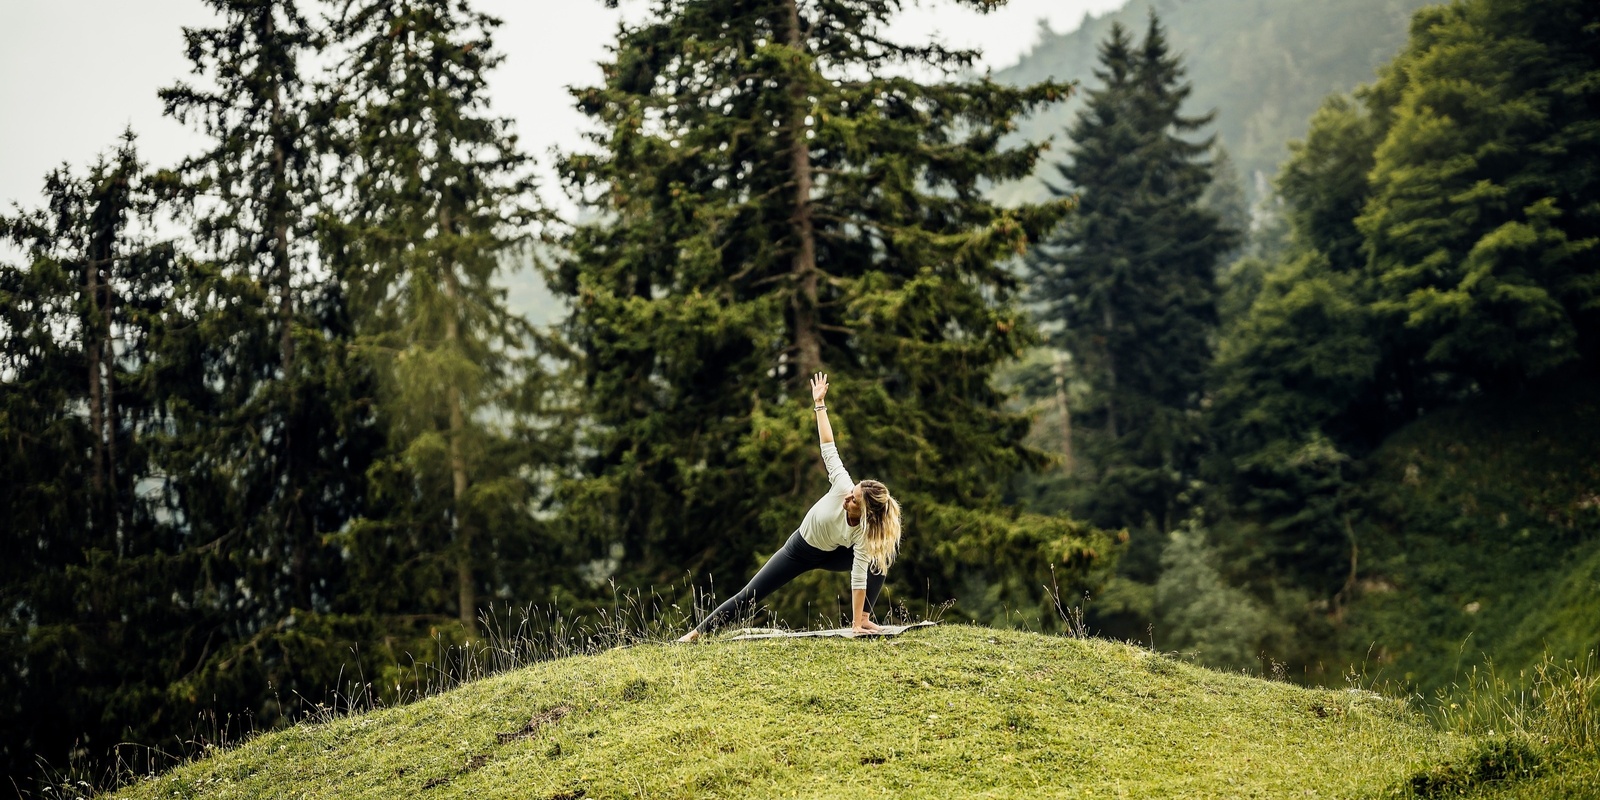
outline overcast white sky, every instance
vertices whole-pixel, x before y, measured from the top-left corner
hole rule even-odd
[[[181,27],[209,25],[213,17],[201,0],[0,0],[0,209],[9,210],[14,202],[36,207],[45,172],[65,161],[81,169],[130,125],[138,135],[142,159],[154,165],[168,165],[199,148],[199,136],[164,116],[155,92],[188,74],[182,51]],[[635,17],[648,8],[647,0],[624,0],[621,10],[608,10],[600,0],[479,0],[476,6],[504,20],[496,44],[508,58],[490,80],[495,113],[513,117],[525,148],[547,166],[549,149],[580,147],[584,118],[573,109],[564,87],[598,83],[599,67],[621,14]],[[951,46],[977,46],[985,52],[985,65],[997,69],[1010,65],[1037,40],[1039,19],[1059,32],[1077,28],[1086,12],[1098,15],[1122,6],[1126,0],[1013,0],[999,11],[984,16],[943,0],[910,0],[911,7],[896,26],[897,38],[908,42],[935,35]],[[554,195],[552,181],[545,180],[546,194]]]

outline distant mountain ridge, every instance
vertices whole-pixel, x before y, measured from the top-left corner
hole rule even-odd
[[[1347,91],[1373,80],[1378,67],[1392,58],[1405,41],[1412,13],[1430,0],[1333,0],[1329,2],[1299,2],[1280,0],[1131,0],[1122,9],[1099,17],[1087,15],[1077,30],[1058,34],[1041,25],[1041,40],[1013,66],[994,73],[995,81],[1020,85],[1050,78],[1080,81],[1084,90],[1099,85],[1092,73],[1098,62],[1098,47],[1118,21],[1141,39],[1152,7],[1166,28],[1173,50],[1181,54],[1194,90],[1184,110],[1192,115],[1215,109],[1218,114],[1209,129],[1231,154],[1252,201],[1258,199],[1287,153],[1287,142],[1304,136],[1309,118],[1328,94]],[[1055,136],[1055,150],[1047,155],[1040,174],[1054,177],[1052,164],[1062,159],[1066,143],[1065,130],[1081,106],[1081,95],[1023,122],[1018,133],[1032,141]],[[1007,203],[1040,198],[1045,189],[1037,178],[999,189]]]

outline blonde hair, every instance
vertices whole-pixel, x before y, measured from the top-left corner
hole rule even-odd
[[[899,503],[892,497],[884,484],[874,480],[864,480],[860,483],[862,490],[862,523],[864,527],[864,548],[872,566],[881,574],[886,575],[896,556],[901,536],[901,511]]]

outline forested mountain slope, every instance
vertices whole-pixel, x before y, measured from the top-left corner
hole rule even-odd
[[[1373,470],[1361,488],[1366,524],[1359,526],[1352,580],[1358,599],[1345,618],[1344,657],[1375,674],[1429,694],[1465,681],[1472,667],[1492,663],[1513,684],[1523,683],[1545,657],[1581,660],[1600,650],[1600,459],[1600,409],[1593,382],[1576,382],[1560,390],[1529,392],[1520,397],[1485,399],[1427,417],[1391,436],[1372,458]]]
[[[1329,93],[1345,92],[1373,79],[1378,66],[1393,57],[1406,40],[1410,15],[1427,0],[1339,0],[1330,3],[1282,2],[1274,0],[1131,0],[1123,9],[1100,17],[1086,16],[1079,28],[1065,34],[1042,29],[1040,42],[1015,65],[994,74],[998,81],[1021,84],[1052,78],[1092,85],[1098,47],[1116,21],[1133,30],[1142,30],[1152,7],[1168,29],[1173,51],[1182,55],[1195,90],[1185,108],[1191,114],[1216,109],[1215,131],[1221,144],[1231,153],[1245,187],[1256,197],[1288,154],[1287,142],[1305,136],[1307,121]],[[1063,132],[1082,103],[1082,92],[1074,100],[1054,106],[1019,125],[1020,136],[1033,140],[1055,135],[1060,153]],[[1037,179],[1002,188],[1001,193],[1007,201],[1035,198],[1044,190]]]

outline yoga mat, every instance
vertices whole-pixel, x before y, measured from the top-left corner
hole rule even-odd
[[[732,641],[758,639],[818,637],[865,638],[878,638],[895,636],[914,628],[936,625],[935,621],[924,621],[905,625],[882,625],[880,632],[857,634],[850,628],[802,631],[775,631],[763,629],[745,629],[737,635],[727,638]]]

